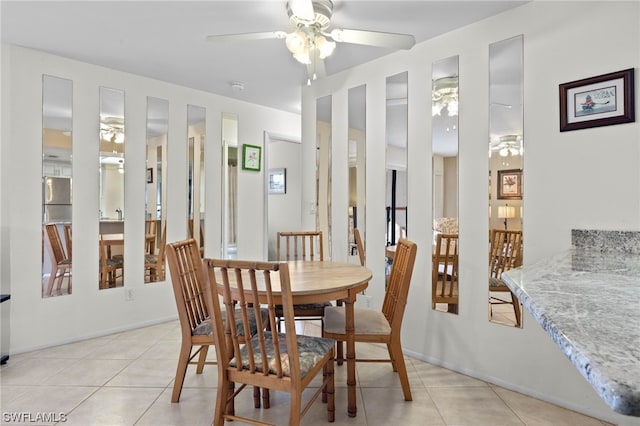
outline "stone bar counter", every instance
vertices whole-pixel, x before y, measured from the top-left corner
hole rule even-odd
[[[504,281],[525,307],[609,406],[616,412],[625,415],[640,417],[640,232],[622,231],[572,230],[572,246],[570,250],[545,260],[505,272],[502,277]]]

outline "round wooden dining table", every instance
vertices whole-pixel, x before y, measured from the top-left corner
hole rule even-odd
[[[301,304],[321,303],[323,302],[341,300],[345,306],[347,379],[348,397],[348,413],[349,417],[355,417],[357,412],[356,400],[355,347],[354,334],[355,330],[354,313],[354,305],[358,293],[366,289],[373,273],[367,268],[358,264],[328,261],[288,261],[292,296],[294,305]],[[277,298],[280,292],[280,285],[277,274],[272,279],[272,291],[277,303]],[[261,281],[258,281],[258,290],[260,290]]]

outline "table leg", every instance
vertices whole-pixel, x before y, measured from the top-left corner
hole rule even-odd
[[[350,291],[349,296],[345,301],[345,332],[347,340],[346,342],[347,360],[347,376],[348,398],[348,417],[355,417],[357,413],[356,398],[355,349],[355,344],[354,335],[355,331],[354,310],[354,304],[356,295]]]

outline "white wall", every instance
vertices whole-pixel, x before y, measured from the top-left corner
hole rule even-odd
[[[550,2],[535,1],[486,20],[436,38],[346,72],[328,77],[303,90],[302,144],[312,136],[315,98],[367,84],[367,196],[366,243],[367,264],[375,274],[366,293],[380,306],[384,291],[384,190],[385,143],[385,78],[407,70],[409,74],[408,184],[409,236],[419,247],[403,329],[403,347],[408,354],[619,424],[640,424],[639,419],[616,415],[602,400],[527,312],[523,330],[489,323],[487,308],[487,277],[488,191],[488,50],[491,43],[524,34],[524,99],[525,181],[524,221],[525,263],[530,263],[569,248],[571,228],[640,230],[640,122],[559,133],[558,84],[633,67],[637,69],[640,62],[640,2]],[[431,63],[455,54],[460,57],[459,152],[460,315],[444,314],[430,310],[431,187],[431,128]],[[584,29],[602,26],[608,29],[586,39]],[[333,227],[347,217],[333,217]],[[334,209],[341,200],[333,196]],[[313,191],[306,176],[307,190]]]
[[[11,291],[11,354],[130,328],[177,317],[171,283],[143,284],[143,241],[145,210],[145,175],[146,105],[147,95],[169,100],[168,188],[168,242],[186,238],[187,231],[187,104],[206,107],[206,167],[207,171],[206,218],[206,255],[219,257],[221,238],[221,120],[223,112],[238,114],[239,143],[262,145],[264,131],[293,135],[300,135],[300,116],[170,84],[9,45],[2,45],[2,128],[0,193],[2,201],[0,212],[2,239],[0,267],[3,291]],[[73,295],[43,299],[40,295],[41,245],[41,204],[42,80],[43,73],[73,80],[74,244]],[[98,110],[100,85],[124,90],[127,146],[125,168],[125,287],[98,291]],[[239,194],[239,223],[238,254],[245,258],[264,259],[264,166],[261,172],[240,171],[238,176]],[[125,301],[125,289],[133,290],[134,301]]]

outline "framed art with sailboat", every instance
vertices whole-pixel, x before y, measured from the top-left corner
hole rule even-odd
[[[631,122],[635,122],[634,101],[634,68],[629,69],[566,83],[559,85],[560,105],[560,131],[566,131]]]

